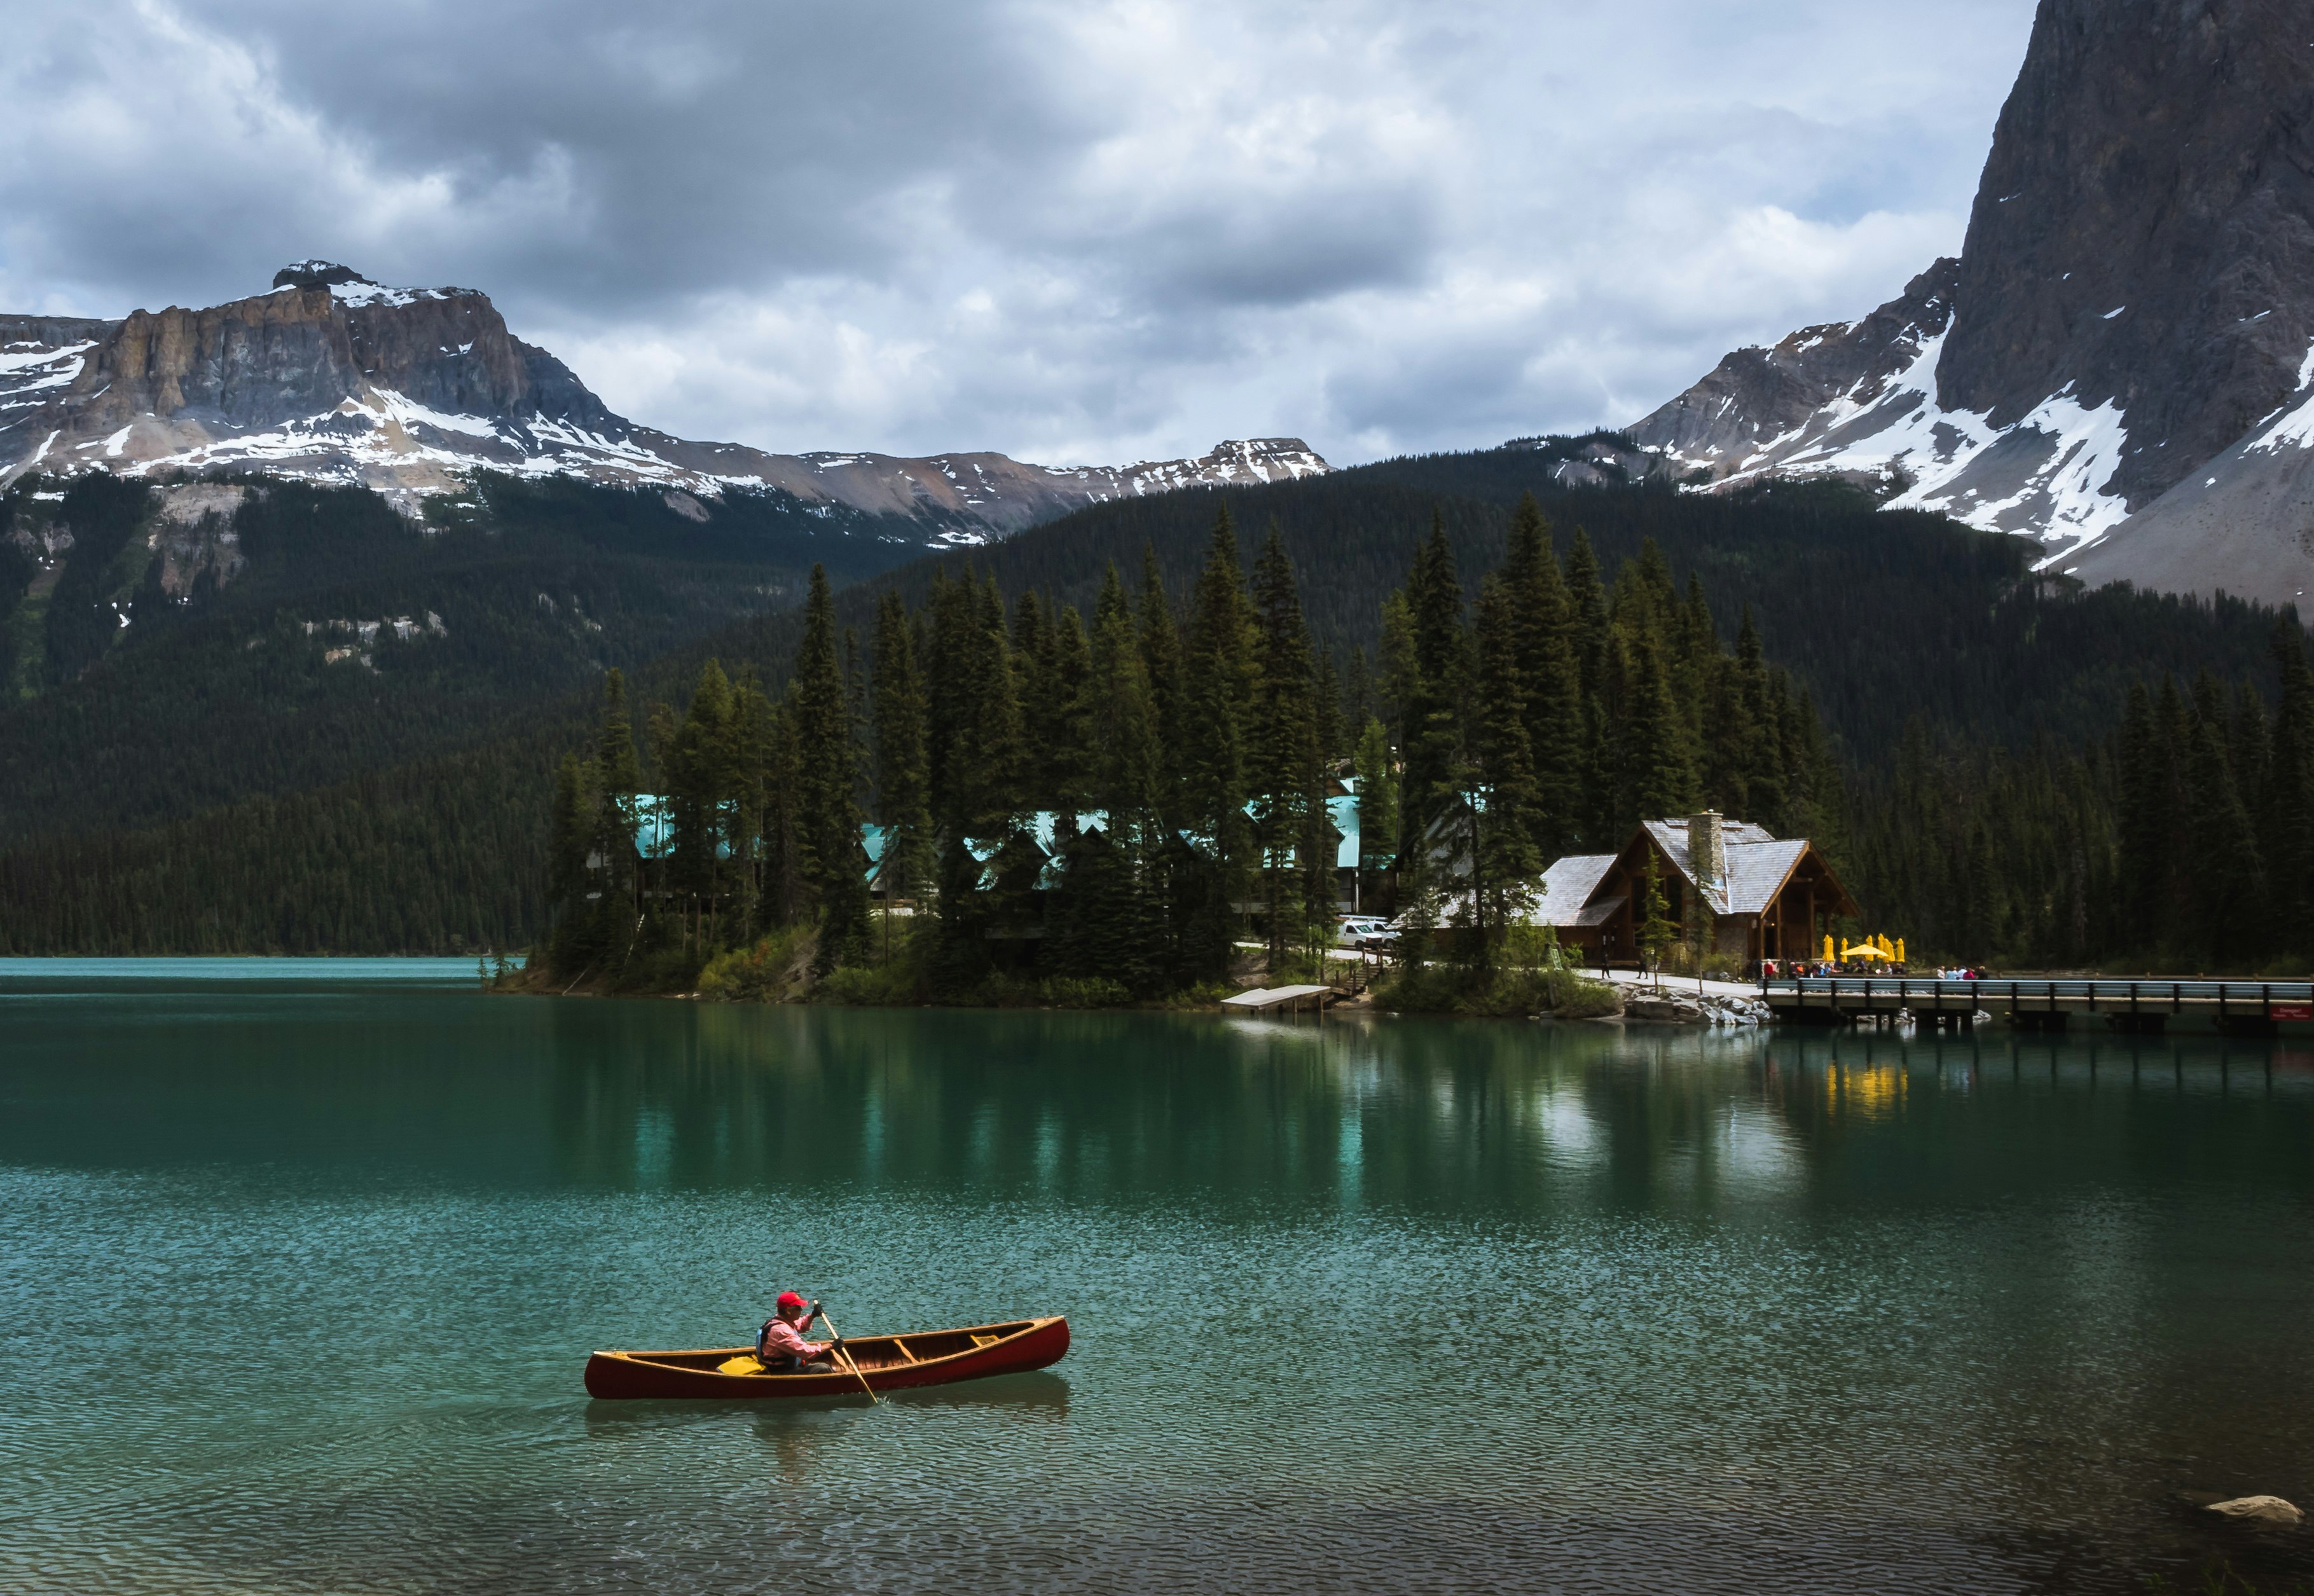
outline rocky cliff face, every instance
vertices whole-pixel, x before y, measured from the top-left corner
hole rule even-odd
[[[515,339],[486,295],[469,289],[389,289],[331,262],[300,261],[278,273],[272,292],[204,310],[138,311],[118,322],[0,316],[0,486],[29,472],[107,470],[154,477],[219,467],[361,482],[411,508],[422,496],[459,487],[459,473],[480,468],[656,484],[712,494],[728,486],[772,486],[800,498],[920,519],[932,541],[976,542],[1101,499],[1197,485],[1279,480],[1331,469],[1296,438],[1225,443],[1203,458],[1116,467],[1047,468],[987,453],[910,460],[877,454],[772,454],[741,445],[679,440],[615,415],[552,354]]]
[[[2296,454],[2314,443],[2286,422],[2314,398],[2314,41],[2304,6],[2274,0],[2043,0],[2024,66],[1999,120],[1961,259],[1932,267],[1899,299],[1850,327],[1808,330],[1769,351],[1743,351],[1634,428],[1638,439],[1726,482],[1771,473],[1826,472],[1890,484],[1899,504],[1946,510],[1977,525],[2042,537],[2052,566],[2083,577],[2295,601],[2314,582]]]

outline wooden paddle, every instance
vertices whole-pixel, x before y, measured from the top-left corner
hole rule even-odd
[[[846,1349],[838,1345],[832,1349],[861,1383],[863,1389],[871,1398],[871,1403],[880,1404],[880,1397],[867,1380]],[[840,1344],[841,1335],[830,1318],[822,1310],[817,1316],[827,1325],[834,1341]]]

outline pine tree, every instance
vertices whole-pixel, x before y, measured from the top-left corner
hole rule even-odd
[[[1159,808],[1170,824],[1187,824],[1180,813],[1181,773],[1179,750],[1189,738],[1181,707],[1181,645],[1171,606],[1164,587],[1153,545],[1145,542],[1136,619],[1139,645],[1160,752]]]
[[[1749,604],[1742,610],[1734,659],[1734,684],[1744,710],[1747,740],[1741,769],[1743,807],[1723,811],[1750,818],[1772,829],[1784,824],[1787,788],[1782,754],[1781,711],[1785,695],[1782,687],[1765,666],[1762,645]]]
[[[1360,901],[1378,897],[1380,874],[1394,861],[1400,828],[1397,775],[1386,728],[1379,719],[1369,717],[1359,740],[1354,763],[1357,780],[1357,810],[1360,841]]]
[[[1574,850],[1583,834],[1585,740],[1581,673],[1575,649],[1571,603],[1551,548],[1549,525],[1531,494],[1523,498],[1515,517],[1502,579],[1516,636],[1517,667],[1524,693],[1529,754],[1534,780],[1534,841],[1544,860],[1554,860]]]
[[[712,931],[709,922],[718,913],[729,884],[728,861],[737,775],[729,761],[735,705],[729,681],[718,660],[709,659],[699,673],[686,712],[664,738],[661,754],[666,799],[674,829],[674,849],[667,872],[668,886],[684,900],[687,943]]]
[[[873,710],[877,816],[886,833],[879,871],[887,906],[887,939],[890,907],[900,899],[919,900],[930,895],[934,884],[933,830],[931,812],[925,690],[915,660],[914,630],[901,595],[888,590],[879,598],[873,662]]]
[[[1652,845],[1645,851],[1639,922],[1637,928],[1637,942],[1649,970],[1658,969],[1663,951],[1678,938],[1678,928],[1669,918],[1662,874]]]
[[[1691,810],[1695,795],[1695,773],[1688,754],[1685,731],[1656,639],[1643,635],[1632,644],[1629,700],[1620,730],[1618,757],[1622,789],[1619,831],[1645,820],[1682,815]]]
[[[833,602],[823,566],[814,565],[808,592],[803,627],[789,693],[795,743],[798,826],[804,880],[822,911],[817,968],[824,974],[842,959],[859,956],[868,945],[868,903],[861,836],[861,817],[857,799],[858,760],[848,697],[837,654]]]
[[[1251,603],[1257,639],[1253,690],[1248,719],[1249,787],[1254,842],[1258,851],[1270,968],[1279,967],[1288,948],[1299,942],[1306,915],[1318,907],[1305,901],[1306,872],[1294,868],[1297,851],[1305,856],[1312,838],[1312,805],[1321,765],[1312,656],[1290,563],[1274,524],[1254,570]]]
[[[1068,866],[1069,886],[1077,901],[1077,973],[1117,981],[1137,995],[1151,995],[1163,986],[1170,939],[1164,912],[1161,860],[1164,831],[1158,809],[1161,759],[1156,710],[1142,647],[1120,578],[1111,566],[1096,604],[1090,655],[1091,753],[1088,793],[1100,824]]]
[[[553,826],[550,849],[550,893],[562,917],[567,919],[580,912],[588,880],[587,862],[593,842],[593,816],[587,776],[576,754],[565,754],[558,766],[552,814]]]
[[[1038,688],[1048,700],[1042,719],[1045,742],[1040,761],[1043,780],[1042,802],[1033,807],[1056,809],[1073,827],[1074,816],[1089,804],[1093,736],[1090,650],[1081,618],[1074,607],[1062,606],[1047,627],[1047,661]]]
[[[729,746],[723,756],[734,778],[730,836],[733,910],[731,927],[734,940],[743,942],[755,936],[764,924],[766,823],[768,798],[766,780],[773,734],[773,705],[751,676],[735,684]]]
[[[592,846],[605,861],[602,902],[606,913],[614,902],[626,913],[638,907],[634,843],[639,827],[638,798],[641,781],[623,673],[614,667],[605,673],[601,712],[596,739],[594,783],[598,801]]]
[[[1462,595],[1441,514],[1435,513],[1429,537],[1418,550],[1405,590],[1415,675],[1405,710],[1404,772],[1401,788],[1401,853],[1426,848],[1430,831],[1461,798],[1463,783],[1463,700],[1468,679],[1468,641],[1462,622]]]
[[[1529,752],[1525,694],[1520,670],[1521,642],[1518,608],[1501,581],[1490,575],[1482,581],[1477,610],[1475,690],[1471,695],[1471,914],[1481,963],[1492,957],[1489,936],[1527,918],[1533,907],[1545,862],[1536,842],[1536,794]]]
[[[1178,910],[1185,980],[1217,980],[1226,975],[1236,927],[1235,904],[1242,895],[1255,850],[1244,807],[1248,798],[1246,719],[1254,675],[1253,621],[1247,603],[1232,522],[1224,505],[1210,539],[1206,562],[1197,582],[1182,692],[1184,724],[1196,729],[1181,741],[1182,809],[1188,828],[1201,840],[1206,867],[1180,871],[1186,898]]]
[[[2186,772],[2195,863],[2185,875],[2191,897],[2191,919],[2195,944],[2212,964],[2223,964],[2258,944],[2265,924],[2258,898],[2265,873],[2258,857],[2255,825],[2235,784],[2228,746],[2230,728],[2225,694],[2213,675],[2204,670],[2197,680],[2194,695],[2195,710]]]
[[[2310,668],[2306,637],[2288,612],[2276,624],[2272,647],[2279,680],[2279,701],[2274,719],[2264,805],[2264,855],[2273,883],[2270,946],[2314,953],[2314,668]]]
[[[1353,645],[1344,680],[1342,710],[1344,727],[1353,736],[1359,735],[1368,720],[1376,714],[1376,692],[1371,666],[1364,645]]]

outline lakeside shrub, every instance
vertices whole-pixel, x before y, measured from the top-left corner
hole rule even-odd
[[[810,987],[810,969],[817,950],[818,939],[816,927],[798,926],[773,931],[751,946],[719,954],[698,970],[694,981],[684,987],[660,987],[654,990],[695,990],[705,1001],[773,1002],[793,1001]]]
[[[1378,1008],[1402,1013],[1447,1014],[1479,1018],[1511,1018],[1543,1014],[1570,1019],[1594,1018],[1621,1012],[1621,997],[1611,985],[1582,976],[1570,970],[1502,966],[1482,970],[1446,964],[1431,964],[1400,971],[1375,988],[1373,1001]]]

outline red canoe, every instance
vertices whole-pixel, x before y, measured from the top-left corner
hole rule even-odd
[[[869,1385],[879,1392],[938,1385],[1045,1368],[1065,1355],[1071,1339],[1065,1318],[1053,1317],[966,1328],[846,1339],[844,1346]],[[841,1367],[834,1373],[724,1372],[719,1366],[735,1360],[752,1360],[750,1347],[684,1351],[596,1351],[586,1363],[585,1385],[596,1398],[749,1398],[843,1396],[861,1393],[861,1380]]]

